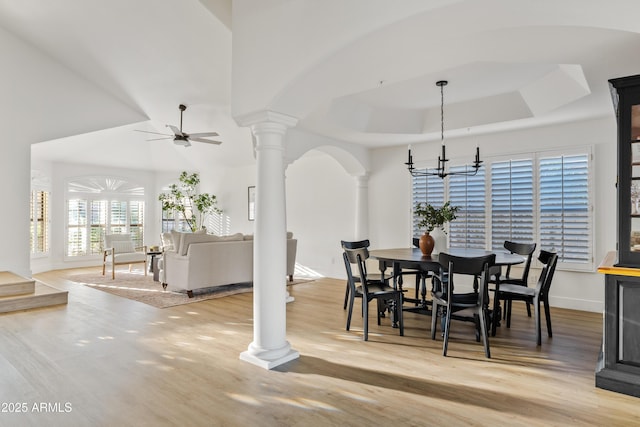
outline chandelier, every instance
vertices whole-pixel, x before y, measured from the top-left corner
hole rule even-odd
[[[436,169],[432,169],[416,170],[413,165],[411,150],[410,145],[408,151],[408,160],[405,164],[413,177],[426,176],[437,176],[443,179],[450,175],[476,175],[482,163],[479,152],[479,147],[476,147],[475,159],[472,165],[467,165],[463,170],[451,171],[446,169],[446,163],[450,160],[446,158],[446,149],[444,139],[444,102],[443,87],[447,85],[449,81],[443,80],[436,82],[435,84],[440,87],[441,97],[441,137],[442,149],[441,154],[438,158],[438,165]]]

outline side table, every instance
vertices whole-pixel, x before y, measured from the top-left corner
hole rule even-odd
[[[147,251],[147,255],[151,257],[150,263],[149,266],[149,272],[153,273],[153,280],[155,281],[159,281],[159,273],[157,265],[158,261],[158,260],[157,256],[162,254],[162,251]]]

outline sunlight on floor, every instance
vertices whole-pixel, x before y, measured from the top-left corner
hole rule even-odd
[[[305,278],[309,278],[316,279],[323,278],[324,276],[317,272],[309,268],[304,266],[297,263],[295,265],[294,273],[294,277]]]

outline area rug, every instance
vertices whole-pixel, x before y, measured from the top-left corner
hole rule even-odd
[[[242,293],[252,292],[252,283],[233,284],[201,289],[194,291],[194,296],[190,299],[186,293],[164,290],[159,282],[154,282],[151,275],[146,276],[140,270],[131,272],[116,272],[116,279],[112,280],[110,275],[103,276],[99,273],[93,274],[81,273],[70,275],[67,279],[80,284],[115,295],[144,303],[159,308],[164,308],[219,298]],[[292,282],[286,281],[287,285],[313,281],[309,279],[297,279]]]

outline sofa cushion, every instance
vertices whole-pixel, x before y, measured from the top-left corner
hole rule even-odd
[[[190,244],[197,243],[215,242],[236,241],[242,241],[243,237],[242,233],[238,233],[231,235],[221,236],[197,233],[185,233],[182,237],[181,241],[182,241],[179,253],[181,255],[187,255],[188,248]]]
[[[169,232],[164,232],[166,233],[161,233],[161,239],[162,249],[166,251],[176,251],[175,247],[173,243],[173,237],[171,233]]]
[[[121,240],[119,241],[113,241],[112,240],[111,245],[114,250],[116,254],[121,253],[130,253],[135,251],[133,241],[127,241]]]
[[[182,254],[182,250],[183,240],[185,236],[190,235],[188,236],[195,235],[206,235],[206,229],[202,229],[192,233],[188,232],[187,233],[175,231],[176,230],[171,230],[172,241],[174,250],[180,254]],[[186,253],[186,248],[185,251]]]

